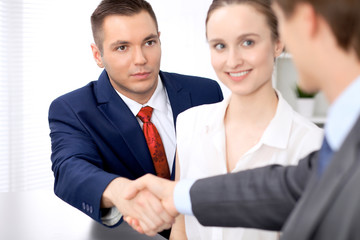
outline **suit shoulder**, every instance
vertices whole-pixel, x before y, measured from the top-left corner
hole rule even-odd
[[[294,111],[294,115],[293,119],[295,126],[299,127],[297,128],[303,128],[301,129],[306,130],[311,133],[316,133],[322,135],[323,131],[323,129],[319,127],[313,122],[307,118],[299,114],[298,112]]]
[[[66,103],[69,105],[77,105],[81,106],[85,102],[89,103],[87,102],[90,100],[94,100],[94,86],[96,85],[97,81],[94,81],[90,82],[86,85],[77,89],[71,91],[60,96],[53,100],[50,106],[56,105],[62,103]]]
[[[197,85],[201,86],[205,85],[209,86],[209,84],[211,85],[218,86],[218,84],[215,80],[208,78],[196,76],[186,75],[176,73],[164,72],[162,70],[161,75],[162,75],[168,79],[171,80],[177,81],[183,83],[184,83],[187,85]]]
[[[182,90],[189,93],[193,102],[193,106],[210,103],[218,102],[223,100],[223,96],[222,91],[219,84],[214,80],[207,78],[195,76],[183,75],[181,74],[164,72],[160,71],[160,75],[167,89],[172,89],[176,91]]]

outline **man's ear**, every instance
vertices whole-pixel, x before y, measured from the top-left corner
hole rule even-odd
[[[160,37],[161,33],[162,32],[158,31],[158,36],[160,44],[161,44],[161,42]]]
[[[92,43],[91,46],[92,53],[97,65],[101,68],[105,68],[104,67],[102,60],[101,53],[99,49],[96,45],[97,44]]]
[[[298,3],[295,10],[297,15],[300,19],[301,22],[302,20],[303,25],[302,27],[306,34],[311,37],[314,37],[318,32],[319,17],[314,8],[311,4],[307,3]]]

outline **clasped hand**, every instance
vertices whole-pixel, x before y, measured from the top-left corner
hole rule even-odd
[[[179,213],[177,211],[174,204],[173,193],[176,183],[150,174],[149,174],[130,182],[124,192],[124,199],[133,201],[138,198],[143,200],[138,202],[137,206],[143,206],[142,209],[137,209],[137,211],[129,211],[129,214],[124,214],[124,220],[134,229],[140,233],[152,236],[163,230],[171,227]],[[145,198],[141,198],[141,196],[145,196]]]

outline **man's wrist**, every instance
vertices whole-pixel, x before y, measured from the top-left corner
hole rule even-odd
[[[190,194],[190,189],[195,181],[196,180],[189,179],[185,179],[180,181],[176,184],[173,195],[174,199],[174,204],[177,211],[182,214],[189,215],[193,215]]]
[[[122,216],[122,215],[118,210],[116,207],[113,207],[109,209],[105,209],[107,210],[105,214],[105,211],[103,216],[102,214],[101,220],[103,224],[110,227],[116,225],[120,220]]]
[[[101,203],[101,208],[111,208],[115,206],[116,205],[115,202],[116,198],[120,198],[118,197],[122,195],[120,195],[126,185],[129,181],[128,179],[120,177],[119,177],[112,180],[105,189],[102,196]]]

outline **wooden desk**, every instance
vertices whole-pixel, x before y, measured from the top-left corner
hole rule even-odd
[[[126,240],[130,240],[134,239],[139,240],[165,240],[162,236],[158,235],[154,237],[150,237],[139,234],[124,222],[119,227],[113,228],[107,228],[96,222],[83,213],[64,202],[56,196],[53,192],[47,191],[36,191],[32,192],[0,193],[0,239],[3,240],[114,240],[118,240],[122,239]]]

